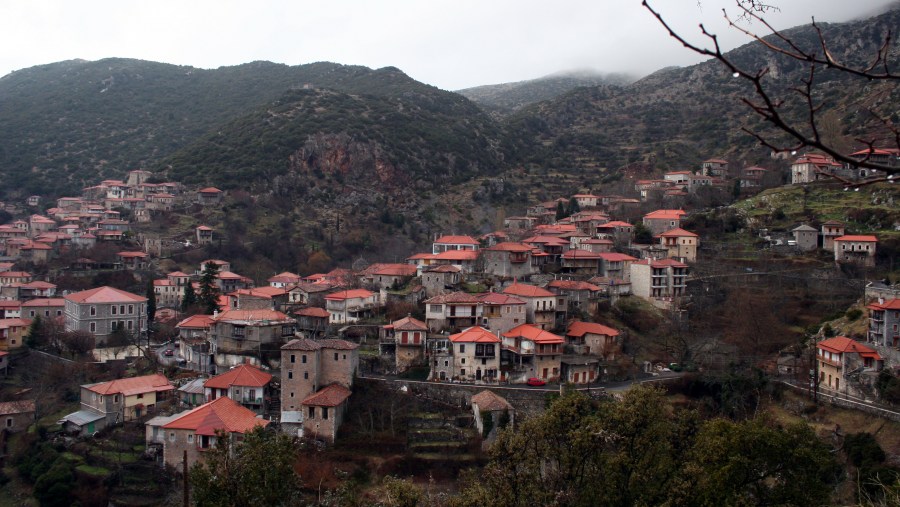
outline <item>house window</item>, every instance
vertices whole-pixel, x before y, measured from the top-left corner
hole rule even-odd
[[[307,357],[306,355],[302,355],[301,357],[302,361],[300,361],[304,364],[308,363],[307,362]]]
[[[113,315],[117,315],[117,308],[114,304],[112,307],[111,305],[111,314]]]
[[[121,305],[120,304],[119,309],[120,314],[125,314],[125,305]]]
[[[338,354],[336,351],[334,354],[334,360],[337,361],[338,359]]]
[[[304,372],[304,379],[308,379],[309,377],[309,376],[308,372]]]
[[[293,374],[292,370],[288,370],[288,379],[293,379]]]
[[[315,417],[315,408],[313,407],[309,407],[308,412],[308,417],[311,419]]]
[[[169,435],[169,441],[171,442],[175,442],[175,434],[174,432],[170,432]]]
[[[91,316],[95,316],[96,314],[96,307],[92,306],[90,308],[90,312],[89,312]]]
[[[138,393],[140,394],[137,394],[136,398],[139,399],[143,399],[144,395],[143,393]]]
[[[282,326],[282,336],[289,336],[293,335],[293,327],[289,325],[284,325],[286,326]]]
[[[465,358],[461,358],[461,364],[465,364]]]
[[[128,322],[127,320],[127,328],[128,330],[132,330],[133,328],[133,321],[129,320]]]
[[[290,357],[290,363],[295,363],[296,359],[296,356],[293,354],[291,354]]]
[[[327,420],[328,418],[328,407],[322,407],[322,418],[323,420]]]
[[[290,392],[289,396],[291,397],[289,398],[294,398],[295,393],[294,392]],[[293,409],[293,406],[292,407]]]
[[[255,389],[250,389],[249,392],[249,397],[251,401],[256,400],[256,394]]]
[[[134,305],[128,305],[128,312],[129,314],[133,314],[134,312]]]
[[[118,394],[116,394],[113,399],[114,403],[118,403],[119,402],[119,398]]]
[[[347,358],[346,354],[343,354],[342,357],[343,360],[346,360]]]
[[[465,346],[464,344],[460,344],[459,347],[459,351],[461,354],[465,352]]]
[[[188,434],[187,437],[187,443],[192,444],[193,444],[194,440],[194,435],[192,434]]]
[[[460,370],[460,375],[463,376],[465,376],[466,372],[465,368]]]
[[[5,423],[6,428],[11,428],[13,425],[13,418],[9,417],[6,420],[6,425]]]
[[[240,394],[241,392],[239,388],[235,388],[234,392],[236,396],[240,396]]]

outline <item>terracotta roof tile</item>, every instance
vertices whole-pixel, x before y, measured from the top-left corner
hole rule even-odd
[[[164,429],[179,429],[194,430],[195,434],[213,436],[217,430],[223,430],[229,433],[245,433],[258,426],[265,426],[269,424],[268,420],[257,418],[255,413],[227,397],[221,397],[215,400],[196,408],[164,425]]]
[[[147,302],[146,298],[121,290],[109,286],[105,286],[67,295],[64,299],[78,303],[95,303],[99,304],[106,303],[133,302]]]
[[[246,363],[241,364],[222,374],[211,378],[205,382],[204,387],[211,388],[226,389],[232,386],[263,387],[269,383],[273,377],[271,374],[264,372],[255,366]]]
[[[321,389],[317,392],[311,395],[302,401],[302,405],[309,406],[318,406],[333,407],[338,406],[348,399],[351,394],[350,390],[343,386],[338,384],[332,384]]]
[[[163,374],[153,374],[144,376],[120,379],[101,383],[83,386],[89,390],[96,393],[105,395],[112,394],[122,394],[126,396],[143,393],[156,392],[160,392],[174,390],[174,387]]]
[[[576,321],[571,323],[566,334],[567,336],[582,337],[586,333],[611,336],[618,336],[619,332],[613,328],[597,323]]]

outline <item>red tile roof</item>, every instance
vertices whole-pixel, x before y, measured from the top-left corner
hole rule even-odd
[[[599,286],[582,281],[570,280],[553,280],[547,286],[557,288],[564,290],[579,290],[598,291],[602,290]]]
[[[214,187],[207,187],[202,189],[198,190],[199,193],[213,193],[213,194],[222,192],[223,191]]]
[[[333,293],[326,296],[325,297],[326,300],[344,300],[358,298],[368,298],[374,295],[373,293],[367,290],[363,289],[350,289],[352,290],[347,290]]]
[[[520,243],[508,242],[502,242],[490,247],[486,250],[495,251],[522,252],[531,252],[534,247]]]
[[[221,397],[215,400],[196,408],[164,425],[164,429],[179,429],[194,430],[195,434],[213,436],[217,430],[223,430],[229,433],[245,433],[258,426],[265,426],[269,424],[268,420],[257,418],[255,413],[229,398]]]
[[[374,264],[363,271],[363,274],[371,275],[394,276],[413,276],[416,274],[417,270],[416,266],[409,264],[389,263],[391,264]]]
[[[485,390],[472,396],[471,401],[472,405],[477,405],[480,411],[485,411],[490,412],[504,410],[513,410],[512,405],[504,398],[488,390]]]
[[[359,345],[346,340],[338,339],[322,339],[317,341],[323,349],[344,350],[354,350],[360,347]]]
[[[332,384],[321,389],[317,392],[304,399],[301,404],[307,406],[317,406],[332,407],[339,406],[347,400],[351,394],[350,390],[343,386],[338,384]]]
[[[599,254],[602,259],[609,262],[630,261],[634,261],[638,260],[638,259],[626,254],[614,252],[604,252]]]
[[[300,316],[312,317],[321,318],[328,318],[330,314],[324,309],[316,307],[308,307],[310,308],[305,308],[295,311],[294,314]]]
[[[281,350],[317,351],[323,347],[317,341],[307,338],[295,338],[281,347]]]
[[[245,363],[239,365],[224,373],[211,378],[204,383],[204,387],[208,388],[227,389],[232,386],[262,387],[268,384],[273,378],[271,374],[264,372],[254,365]]]
[[[478,296],[479,300],[486,305],[522,305],[527,303],[525,301],[515,296],[511,295],[494,292],[490,292]]]
[[[587,250],[579,249],[571,249],[562,254],[562,259],[570,260],[587,259],[600,259],[600,253]]]
[[[564,343],[564,338],[544,330],[531,324],[523,324],[514,328],[503,334],[504,337],[510,338],[521,337],[539,344],[545,344]]]
[[[107,382],[83,386],[93,392],[104,395],[115,394],[121,394],[128,396],[144,393],[169,391],[174,389],[174,387],[163,374],[154,374],[144,376],[120,379]]]
[[[857,353],[861,356],[875,359],[876,360],[881,360],[880,356],[875,350],[868,347],[847,337],[841,336],[831,338],[822,341],[817,344],[817,348],[838,353]]]
[[[660,237],[698,237],[698,235],[689,231],[685,230],[681,228],[675,228],[658,235]]]
[[[888,300],[883,303],[874,303],[868,306],[868,308],[876,310],[900,310],[900,298],[896,298],[894,299]]]
[[[456,261],[475,261],[480,255],[478,251],[468,250],[450,250],[432,255],[432,259]]]
[[[460,268],[452,265],[446,264],[441,264],[443,265],[431,266],[425,269],[425,272],[434,273],[456,273],[460,272]]]
[[[682,210],[673,210],[663,209],[661,210],[657,210],[644,215],[644,218],[651,219],[656,219],[675,220],[679,219],[684,215],[686,215],[686,212]]]
[[[467,329],[460,333],[454,334],[449,336],[450,341],[456,343],[499,343],[501,340],[489,331],[479,326],[475,326]]]
[[[93,303],[97,304],[127,302],[147,302],[146,298],[121,290],[108,286],[104,286],[67,295],[65,299],[76,303],[87,304]]]
[[[297,283],[301,281],[301,276],[290,272],[283,272],[269,278],[266,282],[273,283],[273,282],[280,283]]]
[[[38,299],[33,299],[26,302],[22,303],[21,307],[63,307],[65,304],[65,298],[36,298]]]
[[[878,240],[876,236],[872,235],[845,235],[834,239],[834,241],[844,241],[867,242],[877,242]]]
[[[234,321],[257,322],[293,322],[293,320],[284,313],[274,310],[228,310],[219,314],[213,319],[217,322],[220,321],[227,322]]]
[[[618,336],[619,332],[613,328],[597,323],[576,321],[571,323],[566,334],[568,336],[581,337],[588,333],[597,335]]]
[[[476,304],[480,301],[477,296],[463,292],[453,292],[439,295],[424,301],[425,304]]]
[[[554,294],[542,288],[537,286],[519,283],[513,283],[504,290],[503,293],[524,297],[540,297],[555,296]]]
[[[474,238],[470,236],[466,235],[446,235],[440,237],[433,242],[436,244],[452,244],[479,245],[480,243]]]
[[[425,323],[417,319],[407,316],[392,323],[392,328],[396,330],[421,331],[426,331],[427,327]]]
[[[214,321],[213,317],[210,315],[193,315],[179,322],[175,328],[209,329]]]

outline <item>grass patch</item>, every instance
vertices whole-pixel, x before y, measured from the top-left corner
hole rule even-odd
[[[105,477],[111,473],[108,469],[101,467],[85,465],[80,465],[76,467],[77,471],[87,475],[98,477]]]

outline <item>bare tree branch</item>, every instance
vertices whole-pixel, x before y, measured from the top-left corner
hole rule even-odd
[[[759,133],[745,127],[741,129],[754,137],[760,144],[776,152],[795,152],[804,148],[813,148],[850,167],[877,170],[885,175],[854,182],[830,173],[823,173],[836,179],[849,186],[859,186],[892,179],[900,171],[900,167],[876,162],[872,158],[877,148],[875,139],[856,139],[868,148],[867,153],[858,159],[838,149],[822,138],[818,124],[818,116],[825,103],[817,103],[813,94],[816,83],[817,68],[832,69],[856,78],[885,82],[900,81],[900,75],[890,69],[888,57],[893,37],[889,29],[871,62],[865,67],[857,68],[837,60],[829,48],[821,27],[812,19],[812,26],[816,33],[821,53],[804,49],[790,37],[774,28],[759,14],[774,8],[753,0],[736,0],[742,12],[741,18],[759,22],[769,31],[774,41],[765,38],[739,25],[723,10],[723,15],[730,26],[761,44],[767,50],[803,63],[809,67],[808,77],[801,79],[801,85],[790,89],[800,97],[805,105],[806,117],[804,126],[797,125],[784,115],[785,100],[775,98],[764,79],[771,73],[768,67],[753,71],[741,67],[722,52],[717,36],[700,24],[700,31],[709,41],[709,47],[699,46],[688,41],[671,27],[659,13],[644,0],[642,4],[668,32],[670,36],[695,53],[714,58],[726,66],[735,78],[741,78],[752,85],[755,100],[745,97],[741,99],[756,115],[793,139],[795,143],[790,145],[774,141]],[[869,110],[891,134],[896,148],[900,151],[900,129],[889,120]]]

